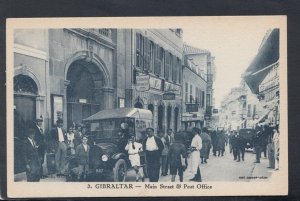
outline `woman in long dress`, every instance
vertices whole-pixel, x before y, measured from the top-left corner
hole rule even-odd
[[[199,168],[200,162],[200,151],[202,147],[202,141],[200,136],[201,130],[198,128],[194,127],[192,130],[192,131],[194,135],[193,139],[192,139],[190,151],[191,151],[190,158],[190,169],[191,173],[195,176],[191,179],[189,180],[193,181],[202,181],[201,177],[200,166]]]

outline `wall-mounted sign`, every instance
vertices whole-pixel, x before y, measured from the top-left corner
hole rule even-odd
[[[150,86],[149,77],[150,79],[149,75],[138,75],[136,78],[136,90],[139,91],[145,91],[149,90]]]
[[[170,92],[172,92],[176,94],[180,94],[181,90],[181,87],[175,84],[169,83],[170,82],[165,82],[165,89],[163,90]]]
[[[163,94],[163,100],[175,100],[175,95],[176,97],[175,93],[171,92],[167,92]]]
[[[79,99],[79,103],[87,103],[87,99]]]
[[[118,102],[119,108],[124,108],[125,106],[125,99],[123,98],[119,98],[119,104]]]
[[[162,80],[158,78],[152,77],[150,77],[150,87],[154,89],[161,90],[162,86]]]

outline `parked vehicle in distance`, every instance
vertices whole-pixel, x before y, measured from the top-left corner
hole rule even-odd
[[[253,140],[252,142],[253,137],[255,134],[255,130],[250,128],[244,128],[239,130],[239,135],[245,139],[245,145],[246,149],[253,149]]]
[[[126,181],[127,171],[131,166],[125,147],[131,134],[136,137],[136,141],[142,143],[142,141],[146,136],[145,129],[148,127],[152,127],[152,113],[150,110],[134,108],[116,108],[118,109],[103,110],[85,119],[84,122],[88,129],[88,136],[90,144],[90,166],[91,178],[96,181],[111,180],[117,182]],[[141,160],[141,164],[144,168],[144,172],[147,172],[145,152],[140,153]]]

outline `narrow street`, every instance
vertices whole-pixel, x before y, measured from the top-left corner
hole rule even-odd
[[[238,162],[233,160],[233,154],[229,153],[229,149],[227,146],[223,157],[213,156],[211,151],[210,157],[207,164],[200,164],[202,179],[203,182],[237,182],[266,181],[271,177],[274,170],[268,169],[268,159],[263,157],[261,159],[261,163],[255,163],[255,155],[250,151],[245,152],[245,161]],[[47,179],[41,179],[41,182],[65,182],[65,178],[59,178],[50,175]],[[135,172],[131,169],[127,174],[127,182],[135,182]],[[184,173],[184,182],[189,182],[189,179],[193,177],[188,168]],[[160,176],[159,182],[171,182],[171,174],[166,176]],[[16,181],[26,181],[26,174],[20,174],[15,177]],[[179,182],[179,177],[177,176],[175,181]],[[144,179],[147,183],[148,178]]]
[[[271,169],[268,169],[268,159],[263,157],[261,159],[261,163],[255,163],[255,154],[249,151],[245,153],[245,161],[238,162],[233,160],[233,154],[229,153],[229,149],[227,146],[225,153],[223,157],[219,157],[213,156],[211,151],[210,157],[207,164],[200,164],[202,179],[203,182],[232,182],[237,181],[241,182],[246,181],[244,182],[255,181],[265,181],[271,177],[272,173]],[[189,182],[189,179],[193,177],[188,168],[184,173],[184,182]],[[171,174],[166,176],[160,176],[159,182],[171,182]],[[130,171],[128,175],[127,181],[135,181],[134,172]],[[176,181],[179,182],[179,178],[180,177],[176,176]],[[255,177],[259,177],[256,180]]]

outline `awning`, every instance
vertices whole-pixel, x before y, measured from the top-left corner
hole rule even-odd
[[[130,117],[136,117],[146,119],[152,119],[152,114],[150,110],[134,108],[118,108],[114,109],[111,109],[99,111],[99,112],[83,120],[86,121],[96,120],[107,119],[119,118]]]
[[[249,87],[253,93],[257,94],[259,93],[259,89],[258,87],[263,80],[272,68],[271,69],[272,65],[278,63],[279,57],[279,29],[277,28],[272,30],[270,34],[266,40],[262,45],[258,53],[253,60],[247,69],[244,74],[244,79]]]
[[[264,114],[260,116],[259,119],[254,120],[253,123],[254,125],[258,123],[264,119],[270,112],[272,110],[270,110],[266,111],[265,113],[262,113]]]

